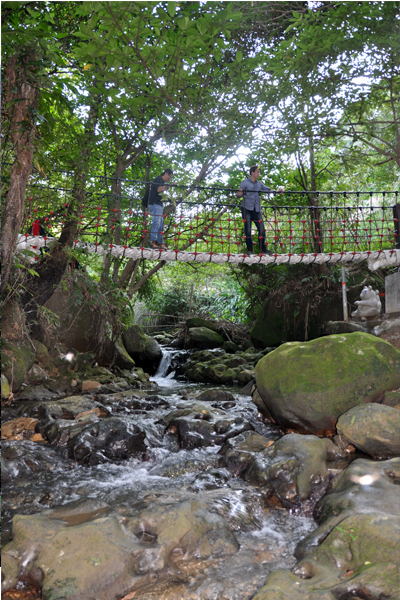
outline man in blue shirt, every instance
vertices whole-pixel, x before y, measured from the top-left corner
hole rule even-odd
[[[238,197],[244,196],[241,205],[242,217],[243,217],[247,251],[247,255],[253,254],[253,242],[251,234],[251,222],[255,223],[258,231],[259,237],[260,253],[265,254],[270,253],[267,249],[265,243],[265,228],[262,216],[261,207],[261,196],[260,192],[268,192],[272,190],[257,180],[260,176],[260,171],[258,165],[250,166],[250,177],[241,183],[237,193]]]

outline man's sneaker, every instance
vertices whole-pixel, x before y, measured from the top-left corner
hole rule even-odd
[[[152,241],[150,244],[150,248],[153,249],[157,249],[157,251],[160,247],[159,244],[155,241]]]
[[[251,256],[255,253],[252,251],[247,250],[246,252],[246,256],[250,257]]]
[[[264,249],[263,251],[262,249],[260,253],[263,255],[272,255],[272,252],[270,250]]]
[[[161,244],[160,246],[159,244],[159,249],[164,250],[168,250],[168,248],[165,244]]]

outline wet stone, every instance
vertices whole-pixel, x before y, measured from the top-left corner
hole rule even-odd
[[[227,415],[224,411],[216,409],[211,409],[209,405],[199,404],[192,405],[192,407],[172,412],[166,418],[167,427],[166,432],[174,433],[178,436],[179,442],[181,448],[190,449],[218,445],[222,444],[228,438],[233,437],[247,430],[253,430],[252,425],[239,416],[233,416]]]
[[[327,487],[329,480],[329,476],[326,465],[326,446],[319,437],[296,434],[289,434],[282,437],[269,447],[253,455],[244,474],[246,480],[255,484],[263,486],[266,498],[287,508],[308,514],[312,512],[312,509]]]
[[[132,456],[143,457],[146,451],[146,446],[144,442],[146,435],[140,428],[132,423],[125,422],[120,419],[112,417],[106,420],[99,421],[83,428],[80,432],[70,437],[68,444],[69,452],[69,456],[78,462],[91,465],[108,461],[106,460],[117,461],[124,460]]]
[[[219,452],[220,458],[220,464],[226,466],[233,475],[237,477],[243,474],[250,465],[254,454],[262,451],[271,446],[279,436],[274,434],[269,438],[263,436],[253,431],[247,431],[229,439],[224,443]]]

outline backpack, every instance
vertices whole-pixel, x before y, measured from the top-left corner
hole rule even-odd
[[[144,195],[141,201],[143,208],[145,208],[146,209],[148,207],[150,195],[150,186],[149,189]]]

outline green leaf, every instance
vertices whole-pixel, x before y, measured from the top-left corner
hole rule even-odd
[[[241,51],[237,51],[236,54],[235,61],[237,62],[241,62],[243,58],[243,53]]]
[[[168,1],[167,6],[167,10],[170,17],[174,17],[176,12],[176,2],[174,1]]]

